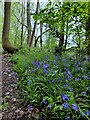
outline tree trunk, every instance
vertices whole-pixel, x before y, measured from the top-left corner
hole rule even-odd
[[[31,22],[30,9],[30,2],[27,2],[27,28],[28,26],[27,30],[28,28],[27,40],[27,44],[29,44],[29,39],[31,35]]]
[[[68,21],[67,19],[66,28],[66,34],[65,45],[64,47],[65,49],[66,50],[68,37]]]
[[[18,49],[10,44],[9,37],[10,21],[10,14],[11,2],[5,2],[4,5],[4,22],[3,26],[2,39],[2,46],[5,51],[12,53],[15,51],[19,50]]]
[[[23,44],[24,37],[23,39],[24,35],[23,37],[24,33],[24,24],[25,12],[25,7],[23,6],[24,2],[22,2],[22,9],[21,20],[22,24],[21,29],[21,47]]]
[[[44,23],[40,22],[40,47],[42,47],[42,36],[43,24]]]
[[[32,33],[31,38],[30,36],[30,41],[29,46],[31,47],[33,43],[33,39],[35,34],[35,32],[37,21],[35,21]],[[39,0],[37,0],[37,5],[36,10],[36,14],[38,14],[39,2]]]
[[[90,0],[88,3],[88,19],[86,25],[86,42],[87,46],[86,49],[87,55],[90,55]]]

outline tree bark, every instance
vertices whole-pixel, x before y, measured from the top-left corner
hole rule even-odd
[[[86,51],[87,55],[90,55],[90,0],[88,3],[88,19],[86,23],[86,46],[87,44]]]
[[[9,40],[9,36],[10,22],[10,14],[11,2],[5,2],[4,5],[4,22],[3,26],[2,39],[2,46],[5,51],[12,53],[15,53],[13,52],[18,50],[16,47],[12,46]]]
[[[43,24],[44,23],[40,22],[40,47],[42,47],[42,36]]]
[[[29,48],[30,47],[31,47],[33,43],[33,40],[35,33],[37,21],[35,20],[33,29],[32,34],[30,38]],[[39,2],[39,0],[37,0],[37,5],[36,10],[36,14],[38,14]]]
[[[31,35],[31,22],[30,9],[30,2],[27,2],[27,24],[28,28],[27,26],[28,31],[27,38],[27,44],[29,44],[29,39]]]

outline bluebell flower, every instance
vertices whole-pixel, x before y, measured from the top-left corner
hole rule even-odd
[[[53,83],[56,81],[54,80],[50,81]]]
[[[28,83],[28,85],[30,85],[30,81],[31,82],[29,78]]]
[[[45,69],[49,68],[49,64],[44,64],[43,67]]]
[[[58,82],[62,81],[61,80],[61,78],[58,78]]]
[[[67,82],[64,86],[64,88],[68,87],[69,85]]]
[[[86,112],[86,115],[90,117],[90,111],[88,109]]]
[[[54,62],[55,66],[57,63],[55,59]]]
[[[47,68],[46,70],[45,68],[43,71],[44,74],[47,74],[48,72]]]
[[[28,75],[30,75],[30,67],[28,67]]]
[[[69,88],[69,91],[72,92],[73,90],[73,88]]]
[[[35,62],[38,68],[40,68],[41,64],[42,63],[37,60],[36,62]]]
[[[70,107],[68,103],[63,103],[62,105],[65,110],[67,108],[70,109]]]
[[[48,80],[49,83],[52,81]]]
[[[67,74],[68,72],[68,77],[71,78],[72,78],[72,75],[70,71],[68,69]]]
[[[88,88],[86,89],[90,91],[90,87],[86,87]]]
[[[69,116],[64,119],[65,120],[71,120],[70,116]]]
[[[84,96],[86,96],[86,92],[85,93],[84,91],[80,93]]]
[[[31,105],[29,107],[28,105],[28,110],[31,110],[29,111],[33,110],[34,107]]]
[[[90,77],[86,78],[89,80],[90,80]]]
[[[49,59],[49,57],[50,56],[46,55],[46,59]]]
[[[48,103],[48,101],[47,100],[43,100],[42,103],[42,105],[47,105]]]
[[[70,99],[66,94],[62,94],[62,97],[63,101],[67,101],[66,100],[70,101]]]
[[[83,74],[82,78],[87,79],[88,77],[84,75]]]
[[[65,78],[67,82],[69,79],[69,78]]]
[[[79,78],[75,78],[75,81],[79,81],[81,79]]]
[[[47,107],[50,109],[52,109],[52,105],[51,107],[50,103]]]
[[[56,68],[58,68],[58,65],[56,65]]]
[[[82,117],[85,116],[85,115],[82,111],[81,113]]]
[[[76,104],[72,104],[72,108],[77,111],[78,111],[79,108],[78,107]]]
[[[82,64],[80,63],[82,62],[78,62],[78,65]]]
[[[55,56],[58,61],[59,57],[60,56]]]
[[[64,59],[63,58],[62,62],[66,62],[68,60]]]
[[[43,117],[39,117],[41,118],[38,120],[44,120]]]
[[[34,60],[32,63],[33,67],[35,64]]]
[[[76,66],[77,70],[80,70],[80,68],[77,64]]]

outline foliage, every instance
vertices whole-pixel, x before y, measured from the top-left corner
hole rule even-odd
[[[18,86],[21,91],[21,97],[25,103],[26,102],[29,106],[30,103],[34,107],[38,107],[40,110],[40,117],[47,120],[51,119],[53,120],[57,119],[66,120],[81,120],[81,119],[85,120],[89,120],[90,118],[90,75],[89,77],[90,72],[89,71],[90,67],[90,62],[84,58],[82,57],[78,62],[75,54],[69,54],[71,53],[62,56],[54,55],[51,50],[42,49],[42,50],[38,48],[36,49],[32,49],[30,52],[28,49],[22,50],[11,59],[16,63],[14,67],[14,70],[19,74],[20,78],[18,84]]]

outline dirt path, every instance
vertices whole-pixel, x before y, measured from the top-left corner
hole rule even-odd
[[[12,63],[9,59],[11,56],[11,54],[2,54],[2,52],[0,54],[0,102],[2,102],[4,106],[3,105],[2,112],[2,114],[0,110],[0,120],[38,120],[38,114],[39,110],[35,108],[35,109],[29,111],[27,106],[24,104],[22,104],[20,96],[19,97],[20,91],[19,92],[17,84],[19,77],[17,73],[13,71],[13,67],[14,63]],[[1,99],[3,99],[3,103],[2,101]],[[0,50],[2,51],[2,49]]]

